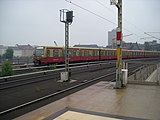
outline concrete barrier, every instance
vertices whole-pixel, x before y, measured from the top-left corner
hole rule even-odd
[[[130,76],[128,78],[128,83],[144,83],[145,85],[146,81],[148,85],[148,83],[155,84],[159,84],[160,86],[160,64],[151,64],[149,65],[145,65],[145,66],[141,68],[136,72]]]

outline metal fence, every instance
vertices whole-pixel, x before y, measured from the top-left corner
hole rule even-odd
[[[14,58],[10,60],[7,60],[11,63],[9,64],[17,65],[30,64],[32,63],[32,57],[23,57],[19,58]],[[3,64],[1,63],[5,60],[4,59],[0,59],[0,64]]]

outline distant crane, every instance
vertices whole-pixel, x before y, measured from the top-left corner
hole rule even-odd
[[[54,42],[55,46],[58,46],[55,40]]]

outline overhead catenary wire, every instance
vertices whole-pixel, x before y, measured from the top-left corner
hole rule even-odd
[[[100,15],[98,15],[98,14],[91,11],[77,4],[76,4],[69,0],[64,0],[67,2],[82,9],[100,18],[112,24],[117,25],[119,25],[117,23],[113,22],[110,20]],[[140,37],[140,36],[134,33],[127,29],[123,27],[123,29],[129,32],[138,37]]]
[[[102,6],[107,9],[111,12],[115,14],[117,13],[106,6],[102,4],[102,3],[97,0],[95,1]],[[137,29],[138,29],[142,32],[145,32],[139,28],[135,25],[127,20],[128,19],[123,18],[124,20],[125,21],[133,26]],[[131,33],[133,33],[131,31],[125,28],[122,28],[125,30]],[[141,37],[140,36],[134,33],[134,35],[136,35],[137,37]]]
[[[76,4],[71,1],[67,0],[65,0],[65,1],[70,3],[88,12],[102,19],[107,21],[112,24],[117,25],[117,24],[104,17],[97,14],[81,6]]]
[[[146,32],[143,33],[145,34],[158,40],[160,40],[159,38],[149,34]]]

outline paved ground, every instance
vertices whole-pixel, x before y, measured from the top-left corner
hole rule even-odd
[[[128,85],[126,89],[112,89],[111,85],[108,84],[108,82],[103,81],[89,87],[80,91],[63,98],[36,110],[19,117],[14,120],[38,120],[48,118],[52,118],[52,116],[59,111],[61,111],[67,107],[70,108],[79,109],[83,111],[89,111],[99,113],[108,114],[114,117],[119,118],[124,118],[128,117],[132,118],[153,119],[157,120],[160,119],[160,86],[142,85]]]

